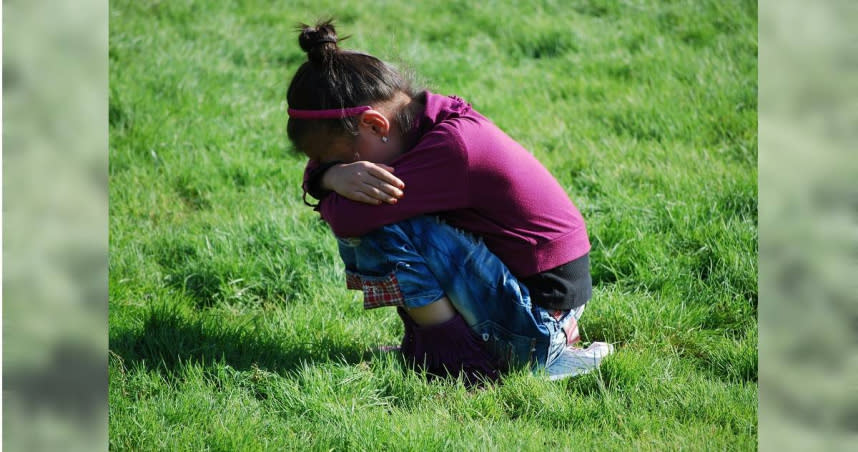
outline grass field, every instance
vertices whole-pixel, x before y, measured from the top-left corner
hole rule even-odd
[[[757,440],[757,2],[704,0],[624,1],[341,2],[337,1],[128,1],[110,1],[110,422],[110,448],[117,450],[594,450],[754,450]],[[469,392],[457,381],[426,382],[406,370],[398,358],[373,351],[377,345],[397,343],[402,328],[393,310],[362,311],[359,292],[347,291],[333,237],[314,212],[302,204],[299,184],[305,159],[291,151],[285,136],[287,83],[304,56],[298,47],[294,25],[330,15],[337,17],[340,33],[353,35],[342,46],[366,51],[414,71],[423,85],[438,93],[461,95],[536,155],[564,186],[588,222],[595,295],[582,320],[583,338],[616,343],[617,351],[596,373],[555,383],[517,372],[500,385]]]

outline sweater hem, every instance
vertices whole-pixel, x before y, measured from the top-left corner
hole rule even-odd
[[[572,261],[588,253],[591,249],[591,245],[585,231],[583,240],[577,237],[585,227],[581,227],[545,243],[534,246],[526,256],[520,255],[509,260],[508,266],[513,274],[520,278],[528,277],[554,268]]]

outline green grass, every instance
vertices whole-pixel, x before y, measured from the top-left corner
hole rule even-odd
[[[110,5],[110,446],[118,450],[447,449],[496,450],[755,449],[757,440],[757,287],[756,2],[703,0],[643,1],[438,2],[240,1],[112,1]],[[583,339],[615,342],[618,351],[595,374],[552,383],[520,372],[509,376],[504,384],[470,392],[456,380],[427,383],[395,357],[374,352],[375,346],[397,343],[402,328],[393,310],[362,311],[359,293],[346,290],[333,236],[312,210],[302,205],[299,186],[305,159],[291,152],[285,134],[287,84],[302,59],[293,25],[330,15],[337,16],[341,33],[354,36],[342,45],[366,51],[417,73],[422,84],[439,93],[461,95],[527,147],[550,169],[583,213],[590,233],[594,296],[582,320]]]

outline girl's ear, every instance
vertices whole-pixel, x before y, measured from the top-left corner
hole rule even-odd
[[[362,113],[359,119],[359,128],[363,129],[364,128],[371,130],[371,132],[379,136],[384,137],[388,136],[390,131],[390,122],[383,114],[378,111],[373,109]]]

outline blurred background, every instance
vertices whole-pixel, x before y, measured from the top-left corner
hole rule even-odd
[[[858,277],[858,140],[858,1],[803,2],[766,0],[759,3],[759,245],[760,271],[759,410],[760,448],[768,450],[854,450],[858,434]]]
[[[3,1],[3,294],[3,450],[53,450],[76,451],[105,449],[107,444],[107,223],[108,219],[107,172],[107,2],[55,1]]]
[[[107,223],[108,219],[107,52],[108,1],[3,1],[3,292],[3,446],[8,450],[95,450],[107,448]],[[858,27],[858,2],[848,0],[811,2],[766,0],[759,2],[759,120],[760,450],[852,450],[858,439],[858,218]]]

